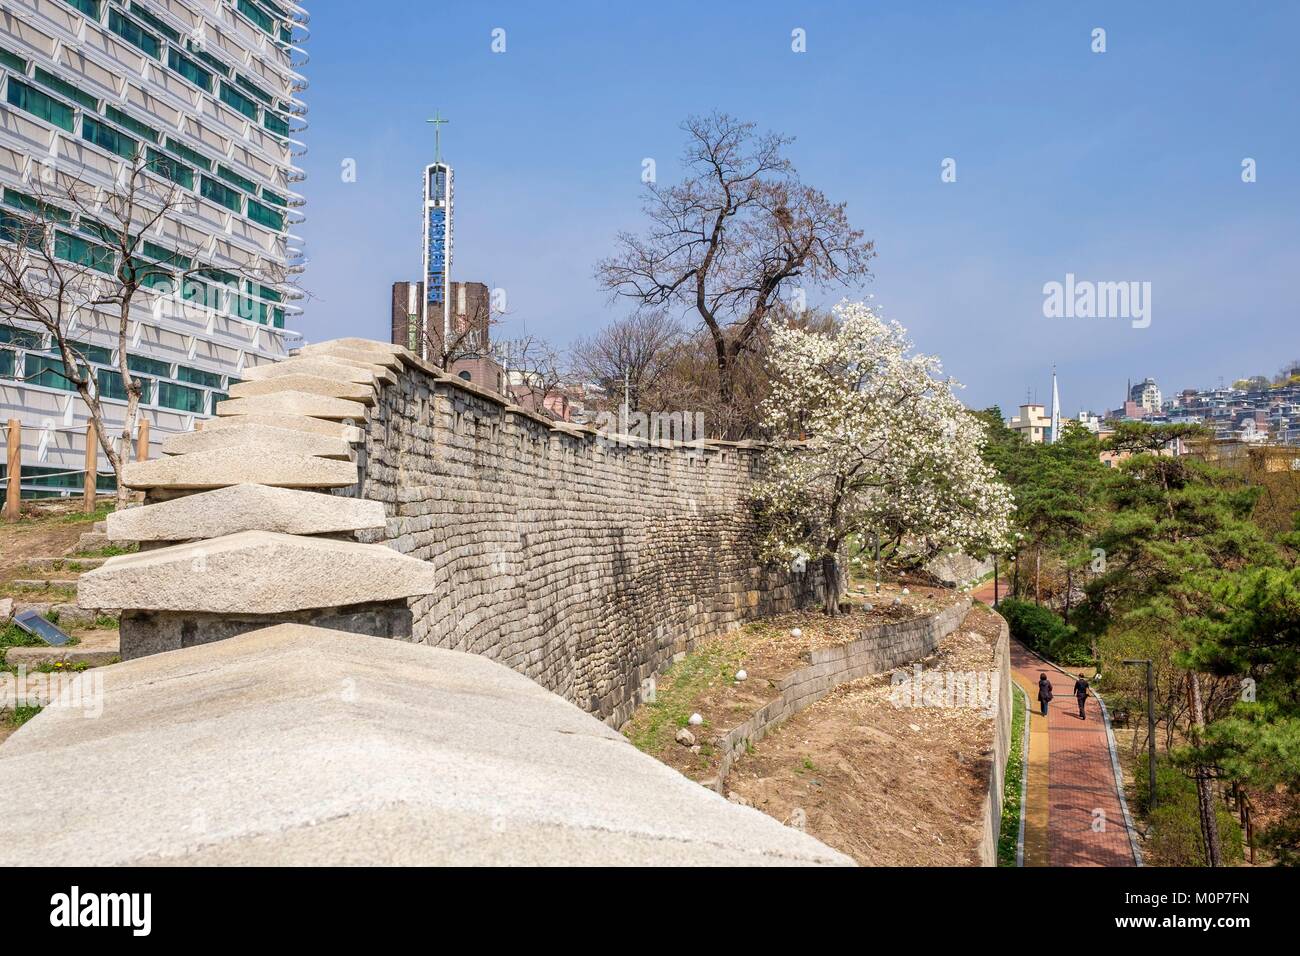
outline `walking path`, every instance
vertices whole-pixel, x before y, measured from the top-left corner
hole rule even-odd
[[[1096,697],[1088,697],[1085,707],[1086,719],[1080,721],[1072,679],[1014,640],[1011,645],[1011,663],[1015,679],[1029,694],[1032,711],[1030,734],[1030,769],[1028,783],[1025,858],[1026,865],[1075,866],[1131,866],[1135,864],[1125,814],[1118,795],[1105,725]],[[1054,693],[1046,719],[1038,713],[1037,684],[1040,673],[1046,673]],[[1045,802],[1047,811],[1044,840],[1040,807]],[[1044,777],[1047,785],[1045,801],[1042,793]],[[1034,808],[1040,810],[1035,820]]]
[[[1028,694],[1030,705],[1029,751],[1027,760],[1024,853],[1025,866],[1134,866],[1135,860],[1124,809],[1120,803],[1105,725],[1097,699],[1091,695],[1086,701],[1086,720],[1080,720],[1073,690],[1074,679],[1014,640],[1011,644],[1012,677]],[[1039,674],[1046,673],[1052,685],[1054,697],[1046,717],[1041,716],[1036,694]],[[974,598],[992,605],[992,582],[975,591]]]

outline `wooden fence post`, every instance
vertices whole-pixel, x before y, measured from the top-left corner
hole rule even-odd
[[[21,439],[22,429],[21,420],[11,418],[8,422],[7,449],[7,477],[4,515],[6,520],[18,521],[21,511],[20,499],[21,493]]]
[[[147,461],[149,457],[150,439],[150,421],[142,415],[139,422],[138,431],[136,457],[136,461]]]
[[[95,499],[97,487],[97,438],[95,425],[93,421],[87,424],[85,459],[85,476],[83,492],[83,512],[87,514],[93,513],[95,509]]]

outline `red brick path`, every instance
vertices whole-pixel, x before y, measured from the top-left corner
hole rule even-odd
[[[1074,679],[1060,672],[1014,640],[1011,644],[1011,666],[1030,687],[1036,688],[1040,672],[1047,674],[1055,693],[1048,712],[1048,847],[1051,866],[1134,866],[1134,861],[1123,813],[1119,802],[1104,724],[1096,698],[1089,696],[1086,705],[1086,720],[1079,720],[1077,701],[1073,693]],[[1039,705],[1032,692],[1029,703],[1036,713]]]

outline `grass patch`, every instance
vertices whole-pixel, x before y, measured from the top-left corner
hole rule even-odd
[[[91,523],[104,520],[114,509],[114,505],[110,502],[97,507],[94,511],[88,514],[79,512],[60,515],[57,519],[60,523],[71,524]]]
[[[710,642],[669,668],[657,685],[655,701],[640,708],[625,732],[629,740],[641,751],[655,755],[674,742],[677,731],[687,725],[696,700],[711,684],[721,681],[730,682],[745,659],[746,653],[739,639],[728,637]]]
[[[2,719],[13,727],[20,727],[42,710],[41,706],[20,706],[10,710],[0,711],[0,719]]]
[[[997,852],[997,865],[1001,867],[1016,867],[1016,855],[1019,832],[1023,784],[1024,731],[1027,715],[1024,695],[1013,688],[1012,697],[1013,710],[1010,747],[1005,777],[1000,830]]]
[[[13,668],[6,664],[5,659],[9,648],[17,646],[23,647],[36,646],[43,646],[44,642],[38,638],[25,632],[15,624],[8,622],[0,631],[0,671],[12,672]]]
[[[7,595],[19,599],[28,599],[35,603],[76,603],[76,587],[65,586],[39,587],[18,586],[10,584],[4,588]]]
[[[136,553],[140,550],[138,543],[131,543],[126,545],[115,545],[111,544],[98,549],[77,552],[73,558],[109,558],[122,555]]]

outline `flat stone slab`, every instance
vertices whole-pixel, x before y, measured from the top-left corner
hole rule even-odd
[[[229,388],[228,393],[232,398],[246,398],[285,392],[297,392],[351,400],[370,405],[375,404],[375,388],[370,385],[341,381],[335,378],[300,373],[279,376],[257,381],[243,381]]]
[[[383,366],[398,372],[402,367],[400,352],[351,346],[337,342],[327,342],[314,345],[304,346],[300,354],[313,357],[324,356],[347,358],[371,364]]]
[[[244,381],[262,381],[294,375],[303,374],[366,385],[375,385],[379,379],[378,373],[386,370],[381,366],[374,366],[370,369],[321,356],[314,358],[304,356],[292,358],[247,369],[243,374]]]
[[[384,528],[386,519],[384,506],[380,502],[300,490],[245,483],[148,505],[111,512],[108,517],[109,537],[114,540],[139,541],[184,541],[194,539],[215,538],[250,530],[261,530],[299,535],[341,533]]]
[[[126,464],[123,483],[133,489],[199,490],[248,483],[294,488],[320,488],[345,487],[358,482],[358,466],[353,462],[280,452],[252,455],[237,444],[178,456],[171,456]]]
[[[401,554],[385,546],[261,531],[246,531],[204,541],[170,546],[110,559],[105,565],[80,577],[77,602],[84,606],[148,610],[219,612],[227,614],[283,612],[397,600],[433,592],[437,582],[433,565]]]
[[[247,454],[256,455],[282,453],[351,460],[351,445],[341,438],[267,425],[259,422],[245,422],[228,427],[169,435],[163,442],[161,448],[164,455],[180,455],[238,446]],[[241,421],[239,416],[232,421]]]
[[[245,414],[279,414],[303,416],[335,421],[363,422],[365,418],[365,406],[360,402],[297,391],[288,390],[249,398],[236,398],[217,402],[216,414],[219,418]]]
[[[241,427],[248,424],[261,424],[277,428],[286,429],[339,438],[350,444],[357,444],[365,440],[362,429],[354,425],[304,416],[269,412],[250,412],[196,422],[196,428],[206,432]]]
[[[0,817],[0,865],[260,864],[275,865],[852,865],[847,857],[753,809],[733,804],[641,752],[601,722],[502,665],[476,655],[298,625],[281,625],[212,643],[124,662],[77,678],[102,681],[102,708],[96,720],[63,705],[43,710],[0,746],[0,790],[42,794],[42,800],[13,800]]]

